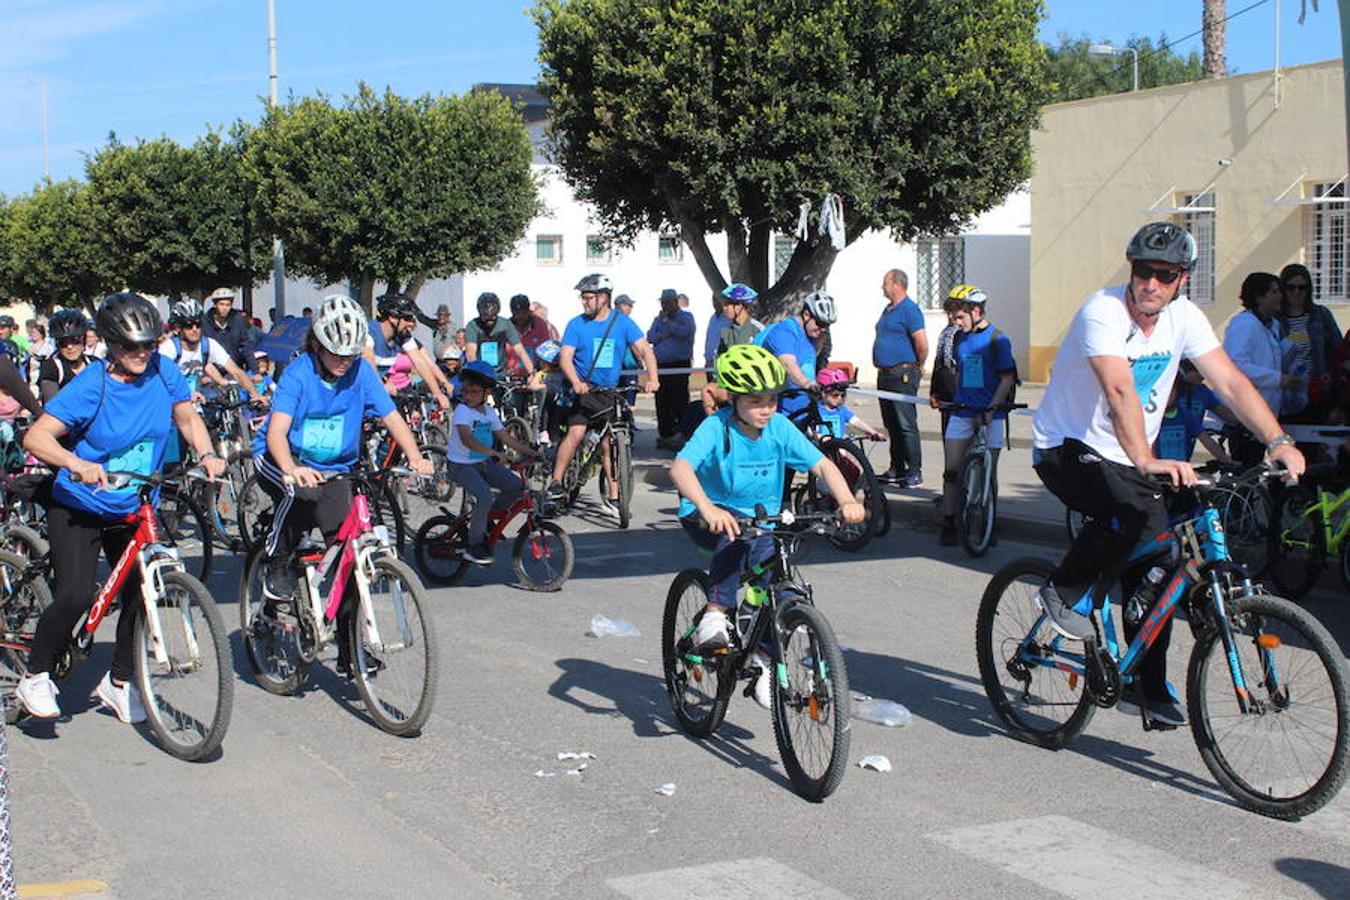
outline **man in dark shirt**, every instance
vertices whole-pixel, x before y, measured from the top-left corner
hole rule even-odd
[[[675,443],[680,417],[689,400],[689,375],[687,371],[691,365],[695,334],[697,327],[693,315],[679,306],[679,295],[675,290],[668,288],[662,291],[659,300],[662,309],[648,330],[646,337],[653,349],[659,369],[687,370],[682,374],[665,374],[655,398],[658,426],[658,446],[664,449],[677,449]]]
[[[249,320],[242,313],[232,309],[236,298],[231,288],[222,288],[213,292],[208,298],[208,314],[204,317],[202,334],[220,344],[237,364],[248,372],[255,366],[254,347]]]

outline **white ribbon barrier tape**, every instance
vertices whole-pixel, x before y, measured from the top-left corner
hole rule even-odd
[[[879,399],[903,402],[926,407],[930,405],[930,399],[926,396],[902,394],[895,392],[861,388],[852,385],[849,389],[850,393],[858,394],[875,397]],[[1010,415],[1034,415],[1035,409],[1028,408],[1024,409],[1011,410]]]
[[[1350,426],[1288,425],[1285,430],[1299,443],[1310,443],[1330,445],[1338,445],[1350,439]]]

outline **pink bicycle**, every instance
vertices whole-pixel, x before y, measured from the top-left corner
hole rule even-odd
[[[262,583],[266,560],[262,541],[250,553],[240,591],[240,613],[246,651],[258,684],[271,694],[292,695],[300,691],[306,670],[332,641],[339,643],[338,670],[353,679],[367,712],[382,730],[399,736],[417,733],[432,711],[438,677],[439,662],[434,631],[425,614],[426,604],[423,587],[411,569],[396,558],[386,526],[372,523],[367,474],[356,471],[338,476],[350,480],[354,500],[331,548],[309,538],[301,541],[290,560],[297,569],[299,590],[292,609],[269,615],[263,602]]]

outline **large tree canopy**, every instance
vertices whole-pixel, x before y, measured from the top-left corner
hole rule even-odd
[[[642,230],[676,226],[714,291],[733,280],[751,283],[773,307],[821,285],[836,255],[827,239],[800,242],[778,284],[769,285],[771,236],[794,233],[803,201],[818,209],[825,193],[837,193],[843,200],[848,242],[870,229],[889,228],[899,239],[949,232],[1002,201],[1030,173],[1030,135],[1044,97],[1044,50],[1036,36],[1041,0],[801,0],[789,4],[756,0],[540,0],[534,11],[540,34],[543,90],[552,104],[553,157],[580,198],[593,204],[609,237],[626,241]],[[728,236],[728,269],[723,269],[708,250],[705,235],[722,231]]]
[[[1051,84],[1051,96],[1057,101],[1075,100],[1132,90],[1133,85],[1133,53],[1121,52],[1109,57],[1094,56],[1089,50],[1096,42],[1085,36],[1075,38],[1060,34],[1058,45],[1048,49],[1047,76]],[[1147,37],[1133,37],[1121,48],[1133,48],[1139,55],[1139,88],[1144,89],[1198,80],[1204,77],[1201,55],[1194,52],[1183,58],[1169,47],[1165,32],[1156,45]]]
[[[267,112],[262,123],[247,139],[247,159],[272,231],[286,242],[287,268],[325,284],[350,280],[361,283],[366,301],[376,278],[397,285],[493,265],[511,251],[538,210],[536,187],[530,168],[532,148],[520,116],[505,97],[492,92],[406,99],[389,92],[379,95],[363,84],[356,95],[337,107],[323,97],[294,99]]]
[[[118,281],[97,221],[89,189],[76,181],[39,184],[33,192],[12,201],[0,218],[0,293],[30,301],[39,310],[48,311],[55,306],[83,306],[91,310],[97,298],[117,287]]]
[[[172,295],[207,292],[217,287],[252,283],[265,277],[270,267],[270,247],[265,233],[251,227],[246,215],[251,189],[244,180],[238,147],[212,132],[186,148],[166,138],[124,146],[114,138],[86,163],[86,173],[99,224],[108,245],[114,269],[132,289]],[[252,238],[246,249],[245,234]]]

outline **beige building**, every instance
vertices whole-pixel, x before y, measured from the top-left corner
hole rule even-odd
[[[1314,298],[1333,309],[1343,329],[1350,326],[1350,223],[1346,202],[1347,158],[1343,71],[1340,59],[1284,70],[1279,78],[1266,72],[1052,105],[1045,108],[1042,128],[1033,135],[1035,170],[1031,184],[1030,353],[1029,380],[1044,381],[1075,310],[1094,290],[1127,280],[1124,247],[1135,229],[1149,220],[1171,220],[1188,227],[1197,238],[1201,255],[1188,292],[1219,330],[1239,306],[1238,293],[1243,278],[1251,271],[1277,272],[1288,262],[1303,262],[1314,275]]]

